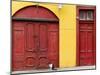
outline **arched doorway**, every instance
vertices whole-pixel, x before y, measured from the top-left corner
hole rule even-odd
[[[56,68],[59,67],[59,21],[55,14],[46,8],[39,6],[30,6],[23,8],[15,13],[13,16],[12,21],[13,22],[12,25],[12,43],[12,70],[15,71],[29,70],[40,69],[47,69],[49,68],[49,64],[53,64]]]

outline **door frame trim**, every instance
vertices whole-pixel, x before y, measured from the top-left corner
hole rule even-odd
[[[60,22],[56,19],[52,19],[44,18],[26,18],[16,17],[12,17],[12,20],[21,21],[25,21],[38,22]]]
[[[94,10],[94,33],[93,31],[94,37],[94,42],[93,40],[94,44],[92,45],[94,45],[93,49],[95,50],[96,53],[96,8],[96,6],[90,6],[86,5],[88,6],[84,5],[86,6],[82,5],[83,6],[80,5],[76,7],[76,65],[79,66],[79,59],[80,61],[79,56],[79,11],[80,9],[85,10]],[[94,54],[95,62],[95,66],[96,64],[96,54],[95,52]]]

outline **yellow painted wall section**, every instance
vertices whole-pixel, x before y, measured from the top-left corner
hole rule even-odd
[[[60,39],[60,67],[71,67],[76,66],[76,5],[64,5],[63,4],[62,9],[58,10],[60,11],[60,37],[59,35]]]
[[[60,36],[59,34],[59,64],[60,68],[67,67],[71,67],[76,66],[76,5],[70,5],[64,4],[61,9],[58,8],[58,4],[43,3],[39,3],[27,2],[13,1],[12,4],[12,15],[17,11],[22,8],[27,6],[34,5],[38,4],[39,5],[49,9],[50,10],[55,13],[56,17],[57,15],[59,19],[59,30],[60,28],[59,32]]]

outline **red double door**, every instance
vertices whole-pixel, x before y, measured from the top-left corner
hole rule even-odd
[[[55,23],[51,22],[53,23],[41,22],[29,22],[17,21],[13,21],[13,50],[12,67],[13,71],[24,70],[28,70],[41,69],[45,69],[49,68],[49,64],[54,64],[55,67],[58,67],[59,63],[59,50],[58,52],[59,48],[58,49],[59,42],[59,38],[57,37],[59,37],[58,33],[59,35],[58,29],[59,31],[58,27],[58,23]]]

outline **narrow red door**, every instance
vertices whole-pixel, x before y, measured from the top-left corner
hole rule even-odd
[[[93,42],[94,44],[93,39],[94,36],[93,31],[93,24],[91,23],[86,22],[88,23],[84,22],[86,23],[82,22],[80,22],[80,39],[79,37],[80,43],[79,41],[80,45],[79,47],[80,53],[80,65],[94,65],[94,55]]]
[[[78,58],[77,56],[78,61],[77,59],[78,63],[78,65],[82,66],[95,65],[96,60],[94,59],[96,59],[95,54],[96,51],[95,48],[96,50],[95,45],[95,7],[85,7],[79,6],[77,10],[79,10],[77,12],[77,16],[79,16],[79,19],[77,21],[78,25],[77,23],[78,26],[76,27],[78,27],[77,32],[78,30],[77,34],[78,34],[77,40],[78,40],[77,45],[78,53],[77,51],[78,55],[77,53]]]
[[[38,23],[39,30],[38,41],[38,49],[39,47],[38,52],[38,61],[39,61],[38,65],[38,69],[42,68],[40,69],[44,68],[48,68],[49,61],[48,54],[50,50],[48,48],[48,39],[49,41],[47,34],[48,34],[47,29],[47,25],[49,24],[45,23],[40,23],[42,22]]]
[[[13,45],[12,43],[13,47],[13,52],[12,50],[13,53],[12,54],[13,58],[12,56],[12,61],[13,63],[12,64],[13,70],[20,70],[24,69],[24,55],[25,51],[24,53],[25,49],[25,27],[24,23],[20,22],[17,22],[13,21],[13,30],[12,28],[13,32]]]
[[[26,42],[25,43],[24,57],[25,58],[24,61],[25,62],[24,65],[24,69],[27,70],[36,69],[38,65],[38,61],[37,57],[38,57],[37,53],[38,51],[37,44],[38,40],[37,42],[38,37],[37,39],[38,34],[37,36],[35,32],[39,31],[37,30],[35,26],[38,26],[34,23],[30,22],[26,22],[24,23],[25,27],[25,35],[27,36],[24,37]],[[35,31],[36,29],[37,31]]]
[[[49,59],[51,64],[54,64],[55,68],[59,67],[59,28],[58,23],[50,23],[52,24],[48,25],[48,50],[50,50],[48,54]]]

